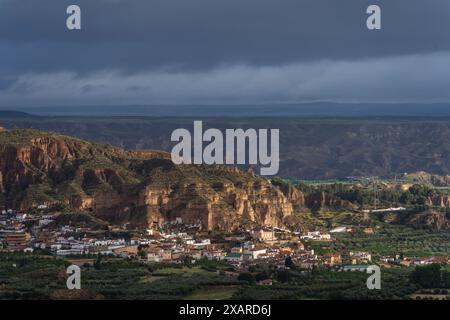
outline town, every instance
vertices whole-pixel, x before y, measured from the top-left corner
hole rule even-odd
[[[60,258],[64,258],[76,264],[93,264],[96,256],[103,256],[135,260],[144,264],[161,263],[192,264],[203,259],[225,262],[238,271],[247,270],[252,266],[258,264],[272,265],[279,269],[288,269],[293,265],[305,270],[321,267],[337,271],[365,271],[372,263],[387,267],[392,265],[405,267],[438,263],[446,265],[450,264],[448,256],[405,256],[400,252],[394,255],[375,255],[368,251],[342,250],[333,252],[321,253],[314,251],[315,243],[333,242],[337,234],[359,232],[366,235],[374,235],[376,228],[360,226],[342,226],[331,229],[326,232],[314,230],[301,232],[268,226],[242,230],[227,234],[202,230],[201,225],[185,225],[180,218],[146,230],[130,230],[127,226],[119,227],[108,226],[108,230],[95,230],[87,226],[59,225],[56,222],[62,213],[51,209],[43,204],[34,209],[32,214],[11,210],[3,210],[0,215],[0,252],[16,252],[35,253],[40,252]],[[261,284],[271,284],[271,279],[263,279]]]

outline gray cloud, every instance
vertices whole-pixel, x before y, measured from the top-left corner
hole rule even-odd
[[[446,53],[414,55],[389,58],[376,58],[353,61],[338,61],[326,60],[314,62],[288,64],[280,66],[266,66],[230,65],[204,71],[179,71],[175,72],[163,71],[149,71],[124,75],[117,71],[101,71],[80,77],[71,72],[28,74],[19,77],[18,81],[7,90],[0,91],[0,100],[12,105],[18,100],[23,105],[72,105],[96,103],[115,103],[140,104],[163,103],[171,104],[194,103],[214,103],[225,101],[229,103],[287,102],[324,100],[346,102],[364,101],[369,102],[441,102],[450,101],[450,51]]]
[[[447,54],[450,50],[450,0],[341,0],[95,0],[20,0],[0,0],[0,105],[41,104],[63,103],[68,96],[73,104],[104,103],[120,100],[124,103],[144,103],[161,102],[182,103],[211,102],[215,103],[319,100],[391,101],[412,100],[429,101],[450,99],[444,89],[449,77]],[[65,29],[65,7],[74,3],[81,5],[83,28],[82,32],[71,32]],[[381,31],[372,32],[365,29],[366,7],[375,3],[382,7],[383,27]],[[360,81],[363,74],[370,74],[366,81]]]

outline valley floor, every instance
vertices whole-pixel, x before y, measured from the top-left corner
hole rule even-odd
[[[355,250],[372,252],[372,264],[381,265],[381,290],[368,290],[366,284],[368,273],[359,271],[342,271],[342,267],[347,263],[351,266],[351,262],[345,260],[332,266],[319,266],[307,269],[292,261],[282,266],[259,261],[244,267],[233,266],[223,261],[215,261],[204,259],[183,263],[143,262],[138,259],[112,257],[108,256],[89,259],[79,256],[61,258],[37,251],[33,253],[0,253],[0,299],[162,299],[166,300],[179,299],[193,300],[252,299],[419,299],[448,299],[448,281],[435,286],[431,283],[423,283],[412,276],[417,268],[428,268],[413,264],[415,260],[406,265],[407,257],[445,257],[447,262],[450,249],[450,237],[447,233],[416,230],[402,227],[390,227],[373,235],[354,235],[344,234],[337,236],[334,241],[308,241],[306,245],[320,255]],[[68,290],[66,286],[66,268],[73,263],[81,265],[81,290]],[[450,271],[449,265],[444,263],[440,265],[443,281]],[[395,261],[382,261],[384,256],[395,256],[395,252],[403,256]]]

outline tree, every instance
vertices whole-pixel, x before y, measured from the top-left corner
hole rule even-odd
[[[411,277],[411,281],[420,285],[425,288],[430,288],[441,287],[443,284],[441,278],[441,269],[440,265],[436,264],[431,264],[431,265],[420,267],[416,267],[416,269],[412,272]]]
[[[255,275],[255,279],[256,281],[260,281],[265,280],[270,278],[269,274],[265,271],[261,271],[263,272],[258,273]]]
[[[253,274],[246,272],[239,274],[238,279],[239,281],[243,281],[251,283],[255,282],[255,276],[254,278]]]
[[[102,256],[103,255],[99,254],[98,253],[96,261],[94,263],[94,268],[98,270],[101,269]]]
[[[442,279],[443,287],[448,288],[450,288],[450,271],[443,271],[442,274]]]
[[[290,281],[291,277],[290,271],[288,270],[278,270],[276,276],[277,280],[280,282],[285,283]]]
[[[139,248],[138,252],[138,256],[143,259],[146,258],[147,253],[145,249],[143,248]]]
[[[289,257],[286,257],[285,262],[285,266],[293,269],[295,268],[295,265],[293,261],[292,260],[291,256],[287,256]]]

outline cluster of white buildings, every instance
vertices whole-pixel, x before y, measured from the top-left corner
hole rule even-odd
[[[328,233],[322,233],[319,231],[314,231],[310,232],[307,232],[307,234],[303,235],[300,236],[300,239],[305,240],[331,240],[331,235]]]

